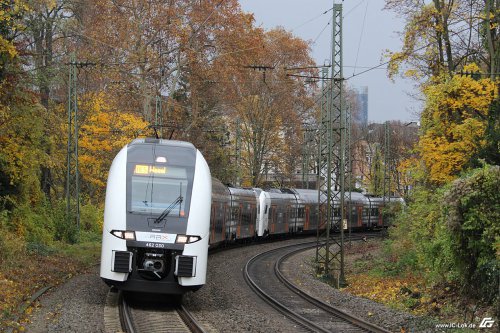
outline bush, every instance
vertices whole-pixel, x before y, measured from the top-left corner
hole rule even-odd
[[[81,205],[80,214],[80,221],[81,231],[85,231],[96,234],[100,235],[102,233],[103,221],[103,210],[91,204],[87,204],[85,205]]]
[[[392,242],[389,245],[389,253],[394,257],[397,262],[398,270],[403,270],[406,266],[409,270],[418,271],[428,271],[434,267],[436,240],[436,235],[441,223],[439,202],[440,202],[441,191],[433,191],[423,188],[417,188],[408,202],[408,207],[397,214],[393,226],[389,231]]]
[[[50,211],[47,207],[43,205],[33,208],[26,204],[15,207],[11,215],[10,222],[11,230],[17,235],[23,238],[30,243],[35,243],[49,245],[53,242],[54,228],[55,224]]]
[[[429,282],[452,283],[458,285],[466,297],[483,301],[490,305],[500,301],[498,285],[500,274],[499,264],[500,234],[500,166],[488,166],[473,171],[469,174],[441,188],[434,190],[424,188],[416,189],[408,203],[408,207],[397,216],[394,226],[390,230],[391,240],[388,244],[388,255],[390,259],[385,266],[387,273],[397,273],[405,270],[422,272]]]
[[[475,170],[469,175],[453,182],[444,196],[444,214],[450,243],[451,257],[454,267],[457,272],[457,279],[466,295],[479,298],[490,304],[499,299],[499,259],[497,251],[500,240],[500,166],[487,166],[481,169]]]

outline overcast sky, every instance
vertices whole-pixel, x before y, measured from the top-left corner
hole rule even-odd
[[[378,64],[385,61],[381,58],[384,50],[398,51],[401,47],[401,41],[397,33],[403,30],[403,21],[392,12],[383,9],[385,0],[347,0],[343,2],[343,55],[344,77],[348,78]],[[257,26],[261,26],[267,30],[280,26],[305,40],[312,41],[312,54],[318,65],[331,58],[331,24],[327,26],[332,17],[333,0],[239,0],[243,11],[254,13]],[[418,120],[418,112],[422,106],[407,94],[416,94],[412,84],[409,80],[397,79],[393,84],[387,77],[384,65],[382,69],[376,69],[349,79],[348,84],[355,88],[368,87],[368,117],[370,122],[383,122],[387,120],[394,120],[411,121]]]

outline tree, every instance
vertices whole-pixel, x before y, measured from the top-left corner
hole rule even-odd
[[[80,143],[79,163],[82,182],[82,189],[87,196],[89,201],[97,205],[103,202],[108,172],[109,168],[114,157],[120,149],[140,134],[143,134],[148,124],[136,115],[120,111],[114,106],[110,102],[104,92],[98,93],[90,93],[82,97],[80,108],[86,111],[86,119],[80,130]]]
[[[46,116],[42,118],[45,134],[41,139],[41,143],[45,150],[41,165],[41,187],[46,196],[50,200],[54,182],[51,166],[54,147],[52,145],[51,139],[54,135],[51,131],[51,121],[56,113],[51,101],[55,88],[58,84],[59,75],[58,66],[62,65],[59,59],[64,52],[63,44],[66,35],[62,28],[72,16],[72,7],[70,2],[65,0],[51,1],[37,0],[30,2],[30,9],[23,17],[23,23],[25,27],[16,38],[23,47],[24,60],[32,70],[25,75],[31,79],[39,98],[40,104],[46,109]]]
[[[406,64],[408,68],[405,74],[416,79],[427,79],[432,76],[440,75],[444,71],[450,76],[466,64],[473,62],[480,64],[491,61],[496,51],[498,57],[498,43],[494,46],[494,40],[498,41],[498,13],[498,0],[476,0],[470,1],[458,0],[434,0],[430,3],[422,0],[415,1],[386,0],[386,8],[395,11],[404,17],[407,23],[403,33],[403,49],[399,52],[387,52],[390,60],[389,75],[394,75],[400,71],[402,65]],[[484,27],[488,25],[487,29],[478,29],[478,27]],[[484,14],[490,7],[489,15]]]
[[[243,162],[248,185],[257,186],[263,182],[262,175],[265,169],[270,170],[277,175],[282,175],[286,179],[291,179],[295,174],[300,162],[301,126],[312,114],[310,92],[302,82],[289,77],[285,68],[311,66],[313,62],[309,55],[309,47],[307,43],[300,39],[281,29],[276,29],[268,32],[263,35],[261,40],[262,46],[256,50],[254,61],[259,65],[249,66],[251,71],[246,71],[247,79],[239,88],[238,95],[240,99],[233,117],[241,128],[243,148]]]
[[[423,134],[420,139],[419,146],[422,157],[429,172],[429,180],[441,184],[453,179],[465,168],[475,165],[480,150],[485,144],[484,135],[487,124],[488,114],[490,105],[497,97],[496,85],[488,78],[476,80],[469,76],[455,75],[450,79],[442,78],[436,80],[435,84],[428,86],[425,90],[426,98],[426,106],[422,118],[422,124]],[[465,71],[477,72],[479,69],[474,65],[464,67]]]

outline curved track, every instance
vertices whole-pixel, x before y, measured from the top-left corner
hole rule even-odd
[[[105,310],[105,331],[115,333],[119,332],[134,333],[205,333],[204,328],[200,325],[186,308],[177,302],[169,303],[160,303],[156,302],[146,305],[128,301],[122,292],[116,292],[110,291]]]
[[[251,288],[262,298],[279,311],[311,332],[382,332],[387,333],[388,331],[342,311],[316,299],[302,291],[287,280],[280,271],[280,267],[285,259],[295,253],[309,249],[316,246],[316,242],[308,242],[276,249],[257,255],[249,260],[244,271],[245,279]]]

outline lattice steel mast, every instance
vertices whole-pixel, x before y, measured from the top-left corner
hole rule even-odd
[[[334,4],[332,38],[332,69],[328,84],[323,87],[323,98],[321,106],[321,117],[319,125],[319,143],[318,162],[319,168],[318,179],[319,217],[316,255],[317,265],[317,272],[327,279],[338,281],[337,286],[345,286],[344,265],[344,221],[346,217],[345,206],[345,159],[346,137],[346,118],[343,103],[342,87],[343,83],[342,60],[342,4]],[[340,229],[340,238],[330,238],[330,232],[335,229]],[[323,70],[322,77],[324,82],[327,78]],[[332,271],[337,271],[337,276],[332,275]]]
[[[80,219],[79,177],[78,158],[78,115],[77,92],[77,64],[75,54],[72,54],[70,59],[69,68],[68,95],[68,130],[67,153],[66,197],[66,216],[69,227],[73,222],[76,226],[79,231]]]
[[[385,136],[384,134],[385,139],[384,146],[384,170],[383,193],[383,198],[384,206],[386,200],[390,203],[391,189],[391,174],[392,164],[391,155],[390,148],[391,150],[390,143],[391,140],[390,135],[391,127],[389,121],[385,122],[384,130]]]
[[[309,189],[310,185],[310,174],[311,176],[310,169],[311,171],[310,164],[310,157],[315,154],[310,150],[310,146],[314,144],[314,130],[306,126],[303,130],[303,134],[302,157],[302,187],[308,189]]]

